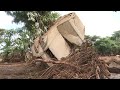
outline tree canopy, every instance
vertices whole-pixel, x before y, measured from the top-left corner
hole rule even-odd
[[[112,36],[111,37],[99,38],[98,40],[90,39],[94,41],[94,45],[97,50],[99,54],[104,55],[115,55],[120,54],[120,30],[113,32]],[[91,36],[90,38],[94,38],[94,35],[93,37]]]
[[[4,60],[6,61],[13,60],[11,59],[7,59],[11,57],[12,57],[16,54],[21,57],[24,57],[20,60],[24,60],[26,51],[29,49],[33,41],[36,37],[41,35],[44,34],[53,23],[60,15],[58,13],[50,11],[4,11],[9,15],[10,15],[15,18],[14,19],[13,22],[18,23],[24,23],[24,27],[13,30],[13,29],[10,30],[0,29],[0,43],[1,45],[0,50],[2,50],[2,55]]]
[[[13,16],[11,17],[15,17],[14,18],[13,22],[18,23],[24,23],[24,24],[28,31],[29,30],[32,34],[36,32],[42,35],[42,34],[48,30],[48,29],[53,23],[60,15],[58,13],[51,11],[6,11],[7,14]]]

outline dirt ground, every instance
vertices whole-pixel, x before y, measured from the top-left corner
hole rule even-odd
[[[100,56],[102,57],[98,57],[103,60],[107,63],[112,62],[110,61],[114,61],[114,60],[119,62],[120,60],[120,55],[119,57],[115,56]]]
[[[33,64],[29,65],[26,63],[1,63],[0,66],[0,79],[39,79],[40,75],[42,74],[45,69],[45,65],[44,67],[42,66],[41,68],[40,64],[36,65],[38,64]],[[120,74],[112,73],[111,74],[110,78],[113,79],[120,79]],[[107,58],[105,59],[106,61],[111,60],[112,57],[113,59],[113,56],[109,57],[105,56],[107,57],[99,57],[103,59],[103,58]]]
[[[43,72],[45,68],[45,65],[44,67],[42,66],[41,68],[40,64],[36,65],[38,64],[29,65],[25,63],[1,63],[0,66],[0,79],[39,79],[40,76]],[[110,79],[120,79],[120,73],[116,74],[117,73],[111,73]],[[99,57],[103,59],[107,62],[112,59],[117,57],[113,56],[108,56],[110,57],[107,56],[105,57]]]
[[[108,64],[114,61],[118,63],[120,62],[120,57],[114,56],[101,56],[103,57],[98,57],[103,60]],[[112,68],[112,70],[109,70],[111,73],[110,79],[120,79],[120,69]],[[116,67],[117,67],[117,66],[116,65]]]
[[[12,63],[6,64],[8,63],[3,63],[1,64],[0,65],[0,79],[34,79],[38,78],[38,73],[40,76],[43,72],[41,71],[43,70],[40,66],[34,65],[28,65],[25,63]]]

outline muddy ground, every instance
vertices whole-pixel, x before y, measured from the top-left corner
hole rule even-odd
[[[25,63],[1,63],[0,66],[0,79],[39,79],[43,72],[44,72],[45,68],[45,65],[44,67],[42,66],[41,68],[40,64],[36,65],[38,64],[33,64],[29,65]],[[116,73],[111,73],[110,79],[120,79],[120,72]],[[113,56],[111,57],[107,57],[106,56],[107,60],[109,59],[110,61],[110,58],[113,58]],[[104,58],[105,58],[105,57],[101,57]]]
[[[7,63],[3,63],[1,64],[0,65],[0,79],[38,79],[39,78],[39,74],[40,75],[44,72],[41,70],[43,70],[40,66],[34,65],[28,65],[25,63],[11,63],[5,64]]]

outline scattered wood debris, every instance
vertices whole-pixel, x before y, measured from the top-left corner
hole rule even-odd
[[[107,68],[106,63],[103,61],[98,59],[98,56],[95,50],[92,46],[92,44],[87,41],[85,42],[80,46],[79,51],[75,52],[71,55],[65,58],[62,58],[61,63],[58,63],[46,69],[42,75],[41,74],[40,79],[105,79],[109,78],[110,74],[110,73]]]

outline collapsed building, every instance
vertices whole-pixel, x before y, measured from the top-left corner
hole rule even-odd
[[[34,56],[39,57],[41,56],[43,59],[50,59],[50,56],[45,52],[49,49],[55,57],[59,60],[63,57],[65,57],[69,55],[71,51],[71,47],[68,45],[68,41],[74,45],[74,44],[80,46],[84,40],[85,31],[85,27],[79,18],[75,13],[72,13],[68,14],[58,19],[55,23],[43,36],[39,37],[37,37],[34,41],[34,43],[32,47],[32,51]]]
[[[69,13],[71,14],[63,15],[65,16],[59,18],[54,24],[54,25],[50,27],[50,28],[44,35],[37,37],[34,41],[34,43],[31,48],[33,56],[41,58],[42,59],[37,59],[39,60],[47,63],[49,67],[49,68],[45,70],[45,72],[39,77],[42,78],[46,78],[44,79],[53,78],[62,78],[73,79],[71,78],[85,79],[98,78],[96,79],[105,78],[109,78],[109,76],[110,74],[104,61],[98,59],[98,56],[94,48],[93,48],[91,43],[85,40],[85,27],[79,18],[75,13]]]

